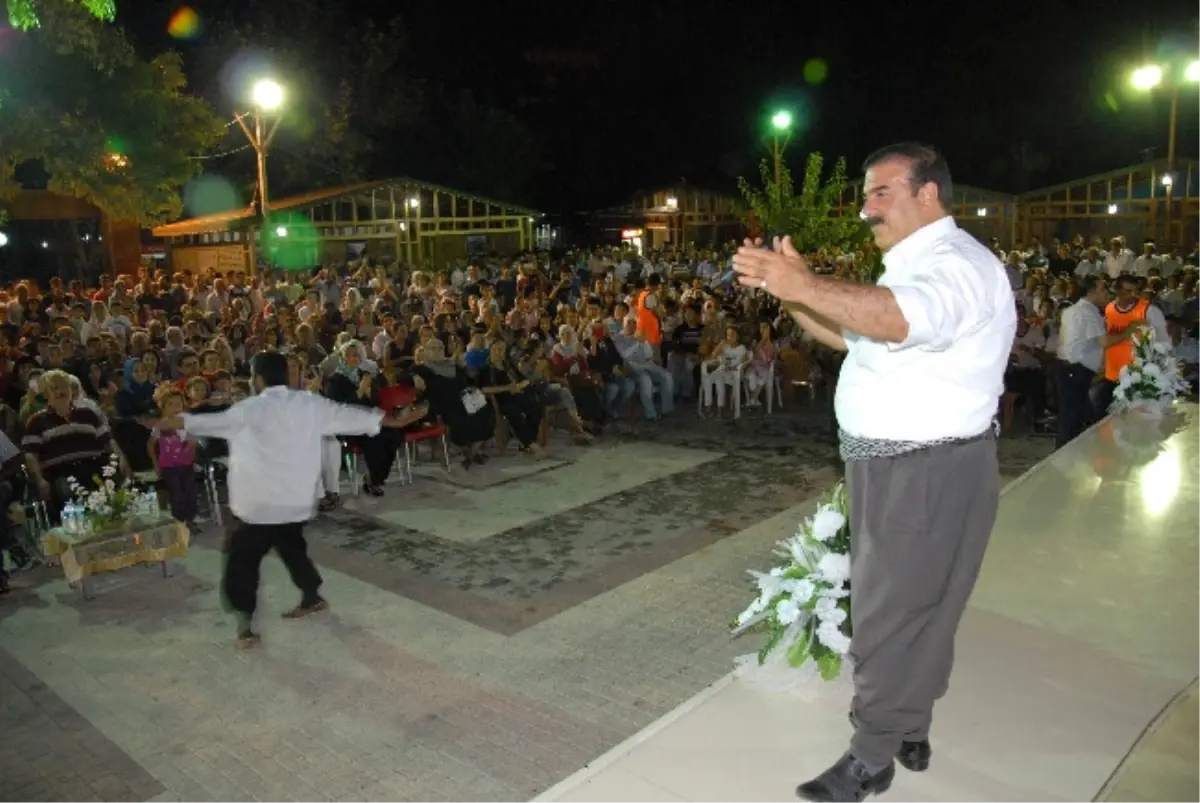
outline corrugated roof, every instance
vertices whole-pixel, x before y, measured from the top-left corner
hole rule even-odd
[[[293,209],[334,200],[345,196],[392,187],[424,190],[449,193],[458,197],[497,206],[526,216],[541,216],[540,212],[513,204],[480,196],[446,187],[406,178],[383,179],[315,190],[283,198],[270,200],[269,207],[272,211]],[[182,220],[154,228],[151,232],[157,237],[176,237],[200,233],[226,231],[235,223],[254,218],[257,213],[252,206],[242,209]]]

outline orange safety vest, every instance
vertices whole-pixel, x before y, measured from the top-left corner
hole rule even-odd
[[[1140,298],[1128,312],[1122,312],[1117,309],[1115,301],[1108,304],[1105,309],[1105,320],[1107,332],[1111,334],[1120,334],[1134,324],[1145,320],[1149,302]],[[1121,369],[1132,362],[1134,352],[1132,339],[1127,339],[1109,346],[1105,349],[1105,379],[1114,382],[1118,381]]]
[[[654,346],[660,346],[662,338],[660,324],[653,311],[645,306],[645,301],[652,291],[645,289],[639,293],[636,300],[637,324],[639,333],[644,333],[647,341]]]

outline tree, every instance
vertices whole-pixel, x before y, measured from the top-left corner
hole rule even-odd
[[[11,37],[0,58],[0,198],[19,189],[13,173],[18,166],[39,162],[51,191],[86,199],[112,218],[154,224],[178,217],[181,207],[178,189],[199,170],[194,156],[209,150],[224,135],[225,125],[203,101],[187,93],[181,61],[177,53],[165,53],[148,62],[138,57],[120,30],[93,17],[96,1],[81,5],[67,0],[42,0],[35,5],[37,25]]]
[[[254,77],[270,75],[284,85],[287,93],[281,127],[269,161],[271,193],[275,197],[338,183],[402,176],[427,180],[511,201],[526,192],[538,169],[537,149],[527,128],[516,117],[479,101],[472,93],[451,92],[424,78],[410,56],[405,26],[399,17],[379,25],[348,5],[307,0],[247,0],[210,28],[196,54],[196,74],[208,77],[201,91],[212,103],[233,114]],[[231,174],[254,176],[253,152],[240,152],[213,166]],[[236,149],[242,144],[235,129],[221,150]]]
[[[855,213],[839,210],[849,184],[847,179],[845,158],[838,158],[828,178],[824,178],[825,161],[821,152],[812,152],[807,158],[802,182],[797,193],[787,164],[779,164],[777,183],[775,167],[771,159],[763,159],[760,165],[761,189],[755,188],[743,177],[739,179],[739,187],[748,208],[748,217],[768,235],[790,235],[795,246],[801,253],[810,253],[825,249],[854,253],[865,242],[867,231]],[[854,273],[857,279],[873,282],[882,272],[882,265],[873,249],[866,249],[863,264],[856,263]]]
[[[286,91],[282,122],[269,162],[272,193],[276,197],[336,183],[350,183],[371,177],[380,156],[420,118],[424,86],[404,64],[406,36],[399,17],[381,26],[341,4],[293,0],[248,0],[215,22],[194,54],[194,73],[204,77],[199,91],[218,108],[231,114],[245,110],[246,98],[254,79],[268,76],[280,82]],[[242,151],[218,164],[224,173],[246,176],[250,185],[255,172],[253,151]],[[232,128],[222,150],[233,150],[245,144],[239,129]]]
[[[835,214],[848,186],[845,160],[839,158],[827,180],[823,180],[824,159],[821,153],[813,152],[808,157],[802,183],[797,194],[787,164],[780,164],[778,183],[772,161],[766,158],[760,163],[761,190],[751,186],[744,177],[739,179],[739,188],[756,221],[771,234],[789,234],[799,251],[808,252],[831,247],[852,248],[862,240],[864,231],[856,216]]]
[[[36,0],[7,0],[8,19],[15,30],[26,31],[40,26],[41,20],[37,10],[41,4]],[[115,8],[113,0],[78,0],[79,5],[96,19],[107,22],[112,22],[115,15]]]

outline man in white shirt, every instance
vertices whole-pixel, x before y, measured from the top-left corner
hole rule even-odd
[[[1083,432],[1090,425],[1103,416],[1103,411],[1094,410],[1088,398],[1092,385],[1104,362],[1104,351],[1107,347],[1130,337],[1136,329],[1132,328],[1120,333],[1109,334],[1101,311],[1108,302],[1109,295],[1107,277],[1099,275],[1090,275],[1080,282],[1081,297],[1063,312],[1057,354],[1060,361],[1057,381],[1058,401],[1056,448],[1060,448]]]
[[[1162,258],[1157,255],[1154,241],[1146,241],[1143,245],[1143,254],[1134,259],[1132,265],[1132,271],[1134,275],[1140,278],[1145,278],[1149,276],[1151,268],[1160,268]]]
[[[981,565],[998,507],[999,480],[994,421],[1016,325],[1015,303],[1003,265],[985,246],[957,227],[949,211],[954,188],[944,157],[928,146],[906,143],[876,151],[865,163],[863,217],[883,252],[886,270],[876,287],[815,275],[786,237],[770,252],[747,243],[734,257],[741,284],[775,294],[802,327],[830,348],[847,352],[836,390],[835,407],[840,428],[854,547],[851,551],[851,645],[856,691],[850,717],[856,729],[848,752],[828,770],[795,791],[807,800],[859,800],[888,788],[894,775],[894,759],[913,772],[927,769],[932,754],[928,738],[934,704],[948,688],[956,629]]]
[[[1086,258],[1080,261],[1074,271],[1075,276],[1081,279],[1088,276],[1099,275],[1104,275],[1104,262],[1100,257],[1099,250],[1093,247],[1088,250]]]
[[[1104,255],[1106,271],[1110,279],[1115,279],[1121,275],[1130,272],[1134,257],[1134,253],[1125,247],[1124,239],[1120,237],[1114,237],[1111,241],[1109,251]]]
[[[287,359],[276,352],[262,352],[253,358],[253,381],[258,394],[220,412],[182,415],[152,423],[155,429],[183,430],[191,436],[225,439],[229,444],[229,507],[237,521],[230,535],[222,587],[225,600],[238,616],[237,645],[243,648],[253,647],[261,640],[252,630],[261,561],[272,548],[278,552],[293,581],[302,591],[301,603],[284,617],[300,618],[329,608],[318,593],[322,580],[307,551],[302,524],[313,517],[322,464],[323,438],[341,435],[376,435],[382,426],[400,428],[424,416],[424,410],[417,408],[398,418],[381,410],[339,404],[312,393],[287,388]]]

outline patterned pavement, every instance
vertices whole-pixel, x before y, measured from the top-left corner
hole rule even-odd
[[[53,571],[41,570],[18,577],[18,590],[0,603],[0,800],[519,800],[532,798],[728,672],[732,658],[750,648],[727,637],[726,624],[746,601],[745,569],[757,567],[840,471],[827,413],[805,407],[772,416],[748,415],[737,422],[699,421],[689,414],[655,425],[629,424],[587,450],[552,442],[555,461],[532,465],[511,453],[467,474],[423,468],[414,487],[390,486],[384,501],[358,500],[309,526],[310,547],[325,577],[331,613],[297,623],[277,619],[297,595],[274,558],[263,565],[262,650],[241,654],[232,648],[232,617],[222,610],[214,589],[220,575],[219,533],[202,534],[172,578],[141,567],[98,579],[98,598],[85,604]],[[1015,477],[1047,454],[1053,443],[1028,437],[1001,440],[1002,470]]]

